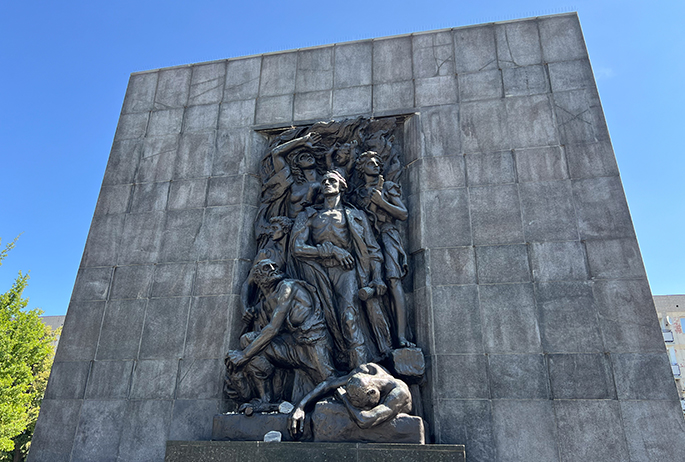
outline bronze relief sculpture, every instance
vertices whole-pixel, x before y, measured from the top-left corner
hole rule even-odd
[[[254,228],[257,250],[251,270],[241,289],[242,319],[244,323],[239,350],[230,350],[226,357],[225,393],[237,405],[237,411],[246,415],[283,409],[282,402],[291,403],[288,429],[295,440],[304,435],[305,414],[321,401],[345,407],[349,421],[360,429],[377,427],[412,409],[412,393],[403,379],[418,379],[424,371],[423,355],[409,339],[406,301],[402,281],[408,271],[408,258],[403,246],[399,224],[409,218],[399,182],[402,166],[394,133],[402,122],[398,118],[368,119],[362,117],[289,129],[275,135],[261,163],[262,194]]]

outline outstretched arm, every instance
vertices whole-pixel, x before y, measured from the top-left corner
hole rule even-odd
[[[289,418],[289,430],[294,439],[298,439],[304,433],[305,409],[309,408],[314,403],[319,399],[345,384],[351,375],[339,377],[332,377],[319,384],[301,400]]]

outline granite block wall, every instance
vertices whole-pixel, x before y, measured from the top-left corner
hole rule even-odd
[[[136,73],[131,77],[31,451],[30,461],[163,461],[165,440],[209,440],[213,415],[222,410],[222,357],[238,336],[237,294],[255,250],[251,231],[260,192],[258,165],[266,147],[268,130],[351,116],[404,116],[404,190],[410,213],[406,245],[411,255],[412,277],[406,283],[413,305],[414,332],[429,364],[422,403],[434,443],[465,443],[468,461],[647,461],[673,459],[685,452],[685,426],[577,15],[565,14],[355,42]]]

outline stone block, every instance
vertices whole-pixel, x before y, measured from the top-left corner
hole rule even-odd
[[[139,162],[136,160],[137,169],[135,173],[135,182],[142,183],[169,181],[174,177],[174,166],[178,148],[180,135],[176,134],[166,135],[167,136],[149,137],[145,138]]]
[[[413,191],[418,191],[438,189],[448,189],[461,188],[466,186],[464,160],[463,156],[455,156],[426,157],[413,164],[409,169],[409,177],[410,189]]]
[[[177,298],[151,299],[148,304],[139,355],[139,359],[173,359],[182,357],[190,300],[190,298]]]
[[[569,179],[566,159],[564,153],[560,146],[545,147],[514,150],[518,180],[521,182],[532,182]]]
[[[673,454],[682,454],[685,450],[685,444],[681,436],[685,428],[681,414],[680,404],[672,401],[663,401],[651,400],[649,401],[620,401],[621,413],[628,444],[628,449],[631,461],[640,462],[649,462],[659,460],[669,460],[673,458]]]
[[[217,150],[214,157],[212,171],[212,176],[220,176],[231,175],[245,172],[249,170],[246,157],[246,153],[251,152],[248,150],[249,138],[249,132],[242,130],[228,130],[217,133]],[[258,163],[261,159],[264,150],[255,149],[255,158],[250,161]],[[255,165],[255,173],[259,170]],[[255,134],[257,138],[262,136]]]
[[[189,94],[188,106],[218,103],[222,100],[224,86],[226,79],[226,61],[212,63],[192,66],[192,73]]]
[[[117,263],[121,265],[132,264],[154,263],[158,261],[159,250],[161,242],[160,236],[164,227],[165,212],[150,212],[139,214],[127,214],[124,226],[123,235],[121,239],[120,250],[118,253]]]
[[[110,265],[114,261],[116,261],[119,251],[120,240],[123,233],[125,213],[113,215],[95,216],[90,226],[90,230],[81,262],[81,267]]]
[[[81,408],[83,401],[70,399],[62,400],[50,399],[46,397],[41,404],[41,413],[32,438],[32,447],[27,460],[33,462],[69,462],[74,438]]]
[[[579,236],[577,226],[578,219],[574,207],[571,182],[567,180],[554,181],[521,183],[519,187],[525,239],[529,242],[537,242],[555,240],[577,240]]]
[[[305,93],[296,93],[294,100],[294,114],[293,116],[295,120],[302,120],[313,119],[326,120],[330,118],[332,105],[332,90],[325,90]]]
[[[152,112],[150,116],[149,124],[147,130],[147,136],[160,136],[176,134],[181,132],[184,111],[183,108],[175,108],[177,109],[160,110]]]
[[[133,186],[130,184],[129,184],[107,186],[103,184],[94,213],[95,216],[102,215],[124,213],[128,211],[130,197]]]
[[[452,36],[449,30],[435,33],[413,34],[412,39],[413,66],[414,78],[423,78],[441,76],[452,76],[455,72],[454,53]]]
[[[584,280],[588,279],[588,269],[586,263],[586,255],[582,244],[578,241],[567,241],[565,242],[548,242],[532,243],[530,247],[530,253],[533,272],[533,277],[536,282],[546,282],[558,280],[566,281],[573,280]]]
[[[259,124],[271,124],[291,121],[293,117],[293,95],[290,94],[275,96],[261,97],[257,99],[256,110],[255,122]]]
[[[177,399],[221,399],[223,392],[223,380],[226,369],[223,358],[206,359],[184,358],[179,361],[179,374],[176,395]],[[204,355],[209,356],[211,352]]]
[[[599,98],[595,89],[580,89],[563,92],[554,92],[553,97],[556,117],[561,143],[565,145],[583,143],[605,141],[610,140]]]
[[[441,286],[432,288],[433,333],[435,345],[431,350],[438,354],[483,353],[482,324],[481,318],[478,308],[478,293],[476,285],[464,285],[462,286]],[[458,331],[459,335],[454,334]]]
[[[121,115],[116,131],[114,139],[116,141],[138,139],[144,137],[148,125],[149,113],[137,113],[133,114],[125,114]]]
[[[469,246],[467,247],[433,249],[430,250],[430,270],[431,284],[435,286],[457,284],[476,284],[475,259],[475,253],[473,247]]]
[[[129,81],[122,109],[122,114],[131,113],[141,113],[151,111],[153,107],[154,100],[157,84],[158,72],[145,72],[147,73],[132,74]]]
[[[420,348],[399,348],[392,351],[391,355],[392,361],[392,374],[399,378],[408,382],[415,383],[420,382],[425,375],[426,367],[425,358]]]
[[[333,91],[332,102],[332,113],[333,117],[338,117],[347,115],[371,113],[372,107],[372,85],[351,87],[336,89]]]
[[[452,105],[430,108],[422,111],[420,118],[421,129],[425,146],[425,157],[454,156],[461,154],[461,147],[460,136],[458,132],[455,128],[459,125],[459,111],[457,106]],[[410,159],[404,160],[408,163]]]
[[[214,415],[219,414],[219,400],[214,399],[202,400],[182,400],[178,399],[174,401],[172,418],[169,435],[169,440],[188,440],[197,441],[210,440],[212,437],[212,425]]]
[[[207,177],[211,174],[213,159],[216,148],[216,131],[207,131],[209,132],[188,133],[184,133],[181,137],[178,151],[175,162],[174,179]]]
[[[637,242],[635,238],[620,239],[590,240],[584,241],[586,246],[591,277],[597,279],[640,278],[646,277],[646,275]]]
[[[574,282],[555,282],[536,284],[536,297],[539,323],[542,340],[543,350],[547,353],[600,352],[605,351],[598,322],[596,305],[592,291],[592,283],[581,281]]]
[[[240,203],[242,198],[243,180],[243,176],[239,175],[231,175],[233,176],[219,177],[211,177],[209,180],[209,188],[207,196],[207,207],[217,206],[234,205]]]
[[[453,104],[458,101],[457,88],[457,79],[451,75],[426,78],[415,79],[415,89],[416,107],[423,107],[449,104]]]
[[[485,71],[461,74],[458,75],[459,85],[459,100],[463,102],[501,98],[503,97],[503,88],[502,73],[498,68]]]
[[[550,63],[548,65],[552,91],[556,92],[586,88],[594,88],[595,83],[590,63],[588,59]]]
[[[165,210],[167,203],[170,182],[164,182],[162,183],[147,183],[134,185],[133,191],[133,195],[130,208],[132,213],[139,213],[144,212]]]
[[[461,28],[453,30],[455,53],[455,67],[457,74],[469,72],[474,72],[498,68],[494,29],[493,25],[482,25],[465,28]]]
[[[76,281],[71,299],[72,301],[93,300],[105,300],[109,291],[110,284],[112,276],[112,268],[108,267],[100,268],[83,268],[78,271]]]
[[[196,259],[198,255],[201,243],[199,241],[202,232],[201,228],[204,213],[203,209],[190,209],[186,210],[176,210],[168,212],[162,236],[160,236],[161,246],[159,262],[187,261]]]
[[[422,209],[425,213],[426,228],[422,230],[423,246],[430,247],[449,247],[471,245],[471,232],[468,213],[468,200],[465,188],[456,189],[434,190],[422,193]]]
[[[639,280],[599,281],[595,282],[593,290],[597,305],[600,323],[602,330],[607,351],[624,353],[633,352],[650,352],[663,353],[663,339],[653,305],[652,297],[647,280]],[[611,329],[612,326],[620,325],[622,329]]]
[[[413,108],[414,106],[414,81],[405,81],[375,84],[373,91],[373,108],[374,112]]]
[[[194,297],[192,301],[184,354],[184,358],[205,358],[222,357],[227,352],[225,343],[230,312],[229,308],[233,308],[228,297],[221,296],[219,297]],[[230,274],[225,283],[230,288],[231,278]]]
[[[71,462],[89,462],[97,460],[99,462],[116,462],[118,449],[123,426],[125,421],[125,413],[127,400],[85,400],[82,405],[75,436],[71,458]]]
[[[52,364],[47,390],[44,398],[48,400],[67,399],[83,399],[90,368],[91,361],[71,361],[67,362],[57,361]]]
[[[630,460],[619,408],[619,401],[613,400],[554,400],[554,406],[558,428],[557,438],[562,462],[568,462],[580,460],[613,461],[621,461]]]
[[[435,356],[436,363],[436,380],[433,385],[438,399],[488,399],[490,395],[487,376],[487,357],[482,354],[466,354],[462,355],[443,355]]]
[[[473,153],[465,156],[465,160],[468,185],[472,186],[490,184],[499,184],[514,183],[516,179],[516,175],[513,158],[511,151],[503,151],[490,154],[485,154]]]
[[[56,354],[55,361],[76,361],[80,360],[87,361],[94,359],[105,306],[105,302],[101,301],[81,302],[72,300],[69,305],[68,314],[66,317]]]
[[[219,120],[219,129],[228,129],[252,125],[254,123],[256,103],[256,99],[249,99],[222,103],[220,107]]]
[[[401,413],[389,421],[367,429],[360,428],[351,418],[344,404],[332,401],[317,403],[312,414],[312,426],[313,438],[315,442],[341,442],[354,441],[368,443],[381,443],[390,441],[394,443],[417,444],[424,444],[425,440],[423,420],[419,417]]]
[[[127,417],[123,425],[118,454],[119,459],[131,462],[145,462],[153,460],[163,460],[165,453],[170,421],[171,420],[172,400],[152,400],[134,401],[128,401],[126,412]]]
[[[500,459],[515,462],[541,461],[552,462],[559,461],[559,451],[557,445],[557,434],[552,401],[546,400],[499,400],[492,403],[493,431]]]
[[[145,400],[162,399],[170,399],[175,397],[176,380],[178,371],[178,359],[165,359],[163,360],[141,360],[137,361],[133,372],[130,395],[130,399],[141,399]]]
[[[333,86],[333,47],[329,46],[299,51],[298,54],[296,83],[295,92],[308,92],[324,90],[330,90]]]
[[[143,141],[135,139],[131,140],[114,141],[112,147],[103,180],[103,185],[127,184],[132,183],[143,149]]]
[[[480,308],[483,324],[483,334],[485,350],[488,353],[541,353],[541,341],[536,316],[533,289],[532,284],[494,284],[479,286]]]
[[[185,296],[191,295],[193,282],[195,277],[195,263],[185,264],[183,263],[173,264],[160,264],[155,266],[155,270],[151,293],[151,297],[162,297]]]
[[[227,63],[226,77],[223,100],[226,101],[247,100],[256,98],[258,94],[262,56],[250,58],[229,60]]]
[[[491,400],[458,400],[446,399],[438,401],[435,405],[439,414],[439,423],[440,431],[436,443],[443,444],[454,444],[458,441],[468,447],[469,460],[482,461],[489,461],[496,460],[496,453],[491,414]]]
[[[407,81],[412,79],[412,42],[411,37],[406,36],[393,38],[373,40],[373,83],[376,84]]]
[[[568,161],[570,174],[572,178],[584,178],[606,176],[618,176],[618,169],[613,150],[609,141],[594,143],[573,144],[565,146],[566,157]]]
[[[261,75],[259,90],[259,96],[264,97],[290,94],[294,93],[295,89],[298,53],[294,52],[273,54],[264,56],[262,60]]]
[[[419,289],[415,288],[412,294],[413,300],[415,319],[415,323],[414,341],[418,347],[427,352],[435,350],[434,343],[433,327],[434,325],[429,293],[429,289],[424,287]]]
[[[462,139],[462,148],[465,153],[480,152],[492,152],[510,149],[512,138],[509,133],[507,121],[507,111],[502,100],[490,100],[464,103],[460,104],[460,127]]]
[[[182,108],[187,105],[192,71],[191,67],[179,67],[160,71],[158,79],[157,91],[155,97],[154,109]]]
[[[241,208],[237,206],[227,206],[225,207],[214,207],[206,209],[203,219],[199,247],[199,255],[201,260],[213,260],[234,258],[237,256],[239,239],[242,223],[241,212]]]
[[[108,302],[102,323],[102,331],[98,342],[97,359],[102,360],[114,360],[133,359],[137,358],[145,315],[147,300],[117,300]]]
[[[566,61],[588,57],[580,26],[577,16],[563,15],[565,16],[552,16],[540,19],[538,23],[540,38],[542,46],[543,58],[545,62]]]
[[[471,221],[474,245],[519,243],[523,243],[523,226],[521,220],[521,211],[517,186],[515,184],[469,187],[469,201],[471,213]]]
[[[552,100],[548,95],[531,95],[533,96],[505,98],[505,103],[511,147],[518,148],[553,145],[558,144],[558,139]]]
[[[180,180],[171,182],[167,205],[168,210],[176,210],[200,208],[205,206],[207,191],[208,180],[205,178],[192,179]]]
[[[219,104],[206,104],[208,105],[193,106],[186,108],[184,112],[183,125],[183,131],[187,133],[196,132],[205,132],[218,129]]]
[[[550,379],[554,399],[617,399],[614,376],[612,372],[611,361],[608,354],[598,353],[594,354],[549,354],[548,359]]]
[[[533,65],[542,62],[542,53],[537,24],[533,21],[517,21],[495,25],[495,32],[497,49],[498,65],[501,69]]]
[[[550,396],[548,371],[544,356],[539,354],[489,354],[488,354],[490,386],[493,399],[521,400],[530,399],[547,400]]]
[[[254,414],[249,417],[243,414],[232,413],[214,415],[212,434],[212,441],[262,441],[266,433],[270,431],[280,432],[283,441],[293,441],[288,429],[288,414],[272,413],[262,413]],[[311,423],[308,417],[305,426],[305,436],[308,445],[312,437],[311,432]]]
[[[504,97],[528,96],[543,94],[550,92],[550,86],[545,68],[541,65],[536,65],[522,67],[506,68],[502,70],[503,90]]]
[[[133,361],[93,361],[91,367],[85,393],[86,402],[93,399],[127,399],[129,392],[131,376],[134,364]]]
[[[581,239],[593,239],[629,237],[634,237],[634,229],[621,183],[620,177],[604,177],[602,178],[591,178],[573,181],[573,200],[578,218],[578,224]]]
[[[369,41],[360,42],[340,45],[336,45],[335,50],[335,55],[334,84],[335,88],[343,88],[367,85],[372,84],[372,68],[373,42]]]
[[[612,358],[618,398],[624,400],[667,400],[678,401],[678,395],[675,383],[672,379],[672,373],[668,356],[664,351],[660,353],[612,354]]]
[[[527,250],[526,245],[519,245],[481,246],[476,247],[476,260],[478,280],[481,284],[486,283],[528,282],[531,281],[531,272],[528,260]]]

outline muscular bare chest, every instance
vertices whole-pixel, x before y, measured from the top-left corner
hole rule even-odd
[[[320,243],[328,241],[342,248],[349,248],[349,232],[347,228],[345,215],[342,210],[326,210],[318,213],[312,221],[312,237],[316,243]]]

